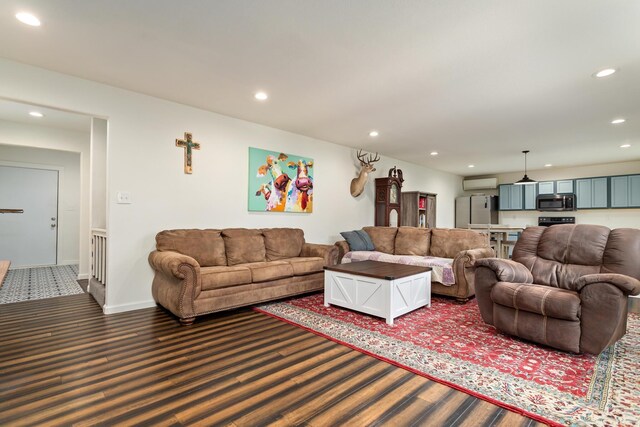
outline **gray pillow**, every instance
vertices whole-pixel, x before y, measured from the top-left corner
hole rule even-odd
[[[355,230],[340,233],[347,242],[351,251],[374,251],[374,246],[368,234],[363,230]]]

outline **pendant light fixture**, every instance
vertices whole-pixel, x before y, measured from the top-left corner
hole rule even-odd
[[[529,150],[525,150],[521,152],[524,154],[525,158],[525,165],[524,174],[523,178],[513,184],[520,185],[529,184],[533,184],[537,182],[527,176],[527,153],[529,153]]]

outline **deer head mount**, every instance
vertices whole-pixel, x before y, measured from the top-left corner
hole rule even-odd
[[[362,154],[362,150],[358,150],[357,157],[360,162],[361,166],[358,176],[351,181],[350,190],[352,196],[357,197],[362,193],[366,184],[368,178],[368,174],[376,170],[372,164],[380,160],[380,158],[377,152],[373,155],[369,153],[367,154]]]

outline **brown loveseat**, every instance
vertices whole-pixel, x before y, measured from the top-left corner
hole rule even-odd
[[[196,316],[323,289],[324,283],[323,266],[336,264],[337,258],[337,248],[333,245],[322,245],[305,243],[303,231],[299,229],[284,228],[264,229],[237,229],[165,230],[156,235],[157,250],[149,254],[149,261],[155,272],[152,289],[155,301],[179,317],[182,324],[191,324]]]
[[[470,230],[462,229],[446,229],[436,228],[432,229],[411,227],[364,227],[363,229],[370,237],[374,245],[374,252],[350,252],[349,244],[345,241],[335,242],[339,249],[338,262],[360,261],[367,259],[432,267],[432,293],[456,298],[457,302],[465,302],[475,295],[474,276],[474,262],[478,259],[496,256],[494,252],[490,247],[487,236]],[[438,268],[443,271],[444,283],[434,280],[434,274]]]
[[[640,294],[640,229],[613,229],[596,225],[555,225],[550,227],[530,227],[524,230],[514,249],[512,260],[486,259],[476,261],[476,288],[478,304],[484,321],[506,333],[566,351],[597,354],[626,334],[628,295]]]

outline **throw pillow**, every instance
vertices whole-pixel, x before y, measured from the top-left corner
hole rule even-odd
[[[367,233],[362,230],[355,230],[353,231],[348,231],[340,233],[347,242],[351,251],[370,251],[374,249],[373,243],[371,241]]]
[[[365,250],[369,251],[373,251],[375,248],[373,243],[368,233],[361,229],[362,230],[355,230],[355,231],[362,239],[365,242],[366,248]]]

